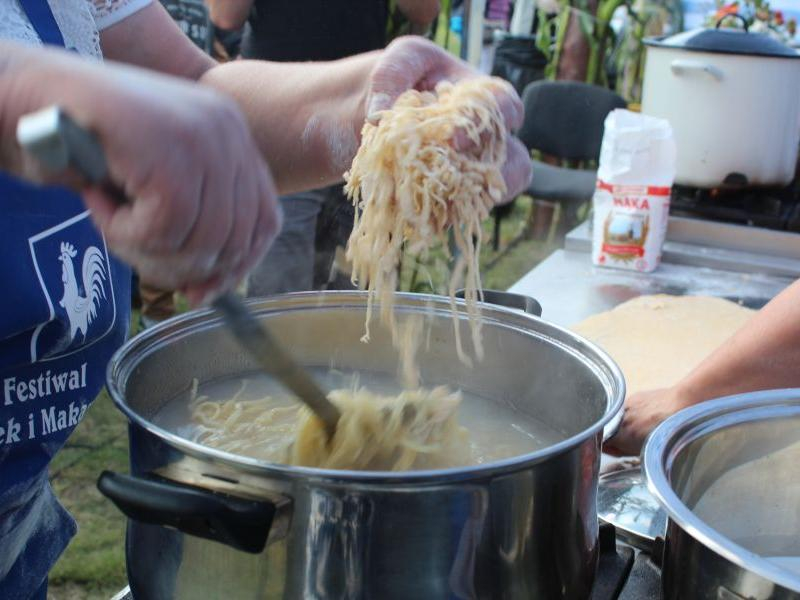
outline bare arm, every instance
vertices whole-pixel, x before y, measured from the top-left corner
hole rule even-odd
[[[20,116],[57,103],[78,122],[96,134],[107,155],[110,179],[131,201],[119,205],[102,187],[90,186],[78,179],[58,180],[81,192],[85,203],[115,254],[135,267],[145,281],[167,289],[184,289],[193,303],[221,290],[232,288],[261,257],[281,224],[272,177],[237,106],[229,97],[192,82],[110,62],[103,64],[87,61],[63,50],[32,48],[0,40],[0,169],[26,178],[53,183],[17,146],[15,132]]]
[[[686,404],[693,404],[709,399],[737,393],[774,388],[800,387],[800,281],[797,281],[772,300],[726,343],[709,357],[678,386],[678,393]]]
[[[779,388],[800,387],[800,281],[797,281],[772,300],[727,342],[713,353],[682,381],[672,388],[638,393],[627,399],[624,418],[620,431],[608,444],[617,453],[636,454],[650,431],[663,420],[679,410],[706,400],[744,392]]]
[[[404,16],[414,25],[426,28],[435,20],[439,13],[440,9],[440,4],[439,0],[397,0],[397,6]]]
[[[431,89],[441,80],[453,81],[478,74],[473,69],[427,41],[413,36],[396,40],[385,50],[325,63],[275,63],[264,61],[238,61],[217,65],[186,39],[163,8],[155,3],[103,32],[100,39],[107,57],[194,80],[233,97],[243,110],[262,153],[272,168],[276,184],[281,193],[314,188],[339,181],[358,148],[361,128],[370,109],[388,108],[401,92],[411,88]],[[518,140],[511,138],[505,172],[510,197],[526,186],[531,172],[527,152]],[[521,123],[523,105],[509,87],[497,98],[510,130]]]
[[[261,149],[271,167],[281,193],[322,186],[340,180],[357,148],[360,129],[364,119],[364,101],[369,73],[379,58],[378,53],[327,63],[275,63],[264,61],[238,61],[220,66],[193,45],[182,33],[159,3],[155,3],[102,32],[101,43],[107,58],[199,81],[233,96],[244,110]],[[219,0],[219,5],[238,4],[229,0]]]
[[[63,51],[37,49],[14,43],[0,40],[0,116],[0,169],[18,176],[36,178],[38,173],[35,165],[26,159],[16,142],[16,129],[19,118],[56,102],[81,123],[88,125],[96,118],[102,120],[110,116],[108,104],[102,104],[92,97],[98,90],[109,87],[111,83],[102,81],[100,72],[96,66],[85,61],[79,61]],[[93,87],[96,82],[100,87]]]
[[[329,63],[273,63],[262,61],[238,61],[219,66],[207,72],[200,81],[232,95],[243,109],[272,170],[281,193],[324,186],[340,180],[356,152],[365,116],[368,78],[379,58],[380,53],[372,53]]]
[[[105,58],[153,70],[174,76],[196,80],[217,63],[193,44],[183,33],[159,2],[153,3],[129,17],[102,31],[100,35],[101,45]]]
[[[407,36],[393,41],[386,49],[326,63],[271,63],[260,61],[238,61],[218,66],[208,71],[200,81],[233,96],[244,110],[262,150],[273,170],[276,181],[282,193],[330,184],[341,180],[358,148],[361,129],[366,118],[379,118],[377,113],[390,107],[398,96],[407,89],[432,90],[441,80],[453,81],[476,76],[476,72],[427,40],[416,36]],[[508,198],[512,198],[529,184],[531,164],[529,153],[517,138],[509,135],[506,162],[503,168]],[[523,113],[521,101],[508,84],[495,94],[508,129],[513,131],[521,124]]]
[[[244,26],[246,22],[253,4],[253,0],[206,0],[206,5],[208,6],[212,23],[218,27],[227,30],[237,30]]]

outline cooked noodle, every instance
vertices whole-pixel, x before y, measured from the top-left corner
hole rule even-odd
[[[343,411],[334,435],[329,441],[322,422],[305,407],[301,409],[302,416],[291,453],[291,464],[337,469],[384,470],[401,470],[435,468],[470,464],[470,451],[466,429],[457,424],[456,415],[462,396],[457,392],[452,394],[446,387],[438,387],[431,390],[404,391],[398,396],[381,396],[363,388],[355,390],[335,390],[329,397]]]
[[[282,406],[276,407],[270,398],[255,400],[245,400],[240,398],[246,387],[246,379],[239,392],[232,398],[221,402],[210,399],[203,395],[197,395],[195,382],[190,403],[191,416],[193,425],[192,439],[197,442],[232,453],[251,456],[271,461],[284,462],[296,429],[300,405]]]
[[[356,386],[331,392],[330,398],[340,409],[342,414],[335,435],[329,440],[323,425],[309,410],[299,405],[275,407],[275,399],[269,396],[253,400],[240,399],[246,383],[232,399],[217,402],[195,392],[190,402],[193,426],[192,440],[224,451],[287,464],[335,469],[398,470],[440,468],[470,464],[471,452],[467,431],[457,423],[456,413],[462,396],[441,386],[430,390],[403,391],[399,396],[380,395]]]
[[[462,349],[454,297],[456,289],[463,284],[476,357],[483,357],[477,303],[482,293],[478,262],[482,233],[481,223],[507,190],[500,170],[506,158],[506,129],[494,92],[507,83],[491,78],[475,78],[454,84],[440,83],[434,92],[407,91],[399,97],[392,108],[381,115],[377,126],[367,122],[363,128],[361,145],[346,178],[345,190],[356,206],[354,227],[348,242],[347,255],[353,266],[353,280],[370,292],[367,310],[365,341],[368,337],[374,299],[380,302],[381,321],[389,326],[396,346],[406,343],[399,334],[393,308],[398,279],[398,267],[404,248],[413,256],[425,256],[431,248],[439,245],[446,250],[448,231],[452,230],[459,253],[449,283],[457,352],[464,364],[472,363]],[[454,147],[454,136],[461,131],[472,143],[470,151],[460,151]],[[401,350],[402,358],[409,353]]]

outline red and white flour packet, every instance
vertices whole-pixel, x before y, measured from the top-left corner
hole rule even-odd
[[[649,272],[655,269],[659,264],[668,221],[671,189],[675,174],[675,146],[670,125],[666,120],[647,116],[625,110],[614,110],[607,116],[601,151],[597,186],[593,199],[593,230],[592,261],[597,265]]]

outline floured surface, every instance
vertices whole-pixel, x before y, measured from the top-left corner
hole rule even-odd
[[[573,326],[572,330],[597,344],[611,355],[623,371],[629,395],[638,391],[668,387],[677,383],[751,318],[756,312],[724,299],[701,296],[685,296],[654,295],[638,297],[622,304],[609,311],[592,316]]]

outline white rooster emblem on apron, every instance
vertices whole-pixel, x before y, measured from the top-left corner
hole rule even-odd
[[[59,305],[65,309],[70,324],[70,339],[74,340],[79,331],[85,340],[89,326],[96,317],[101,298],[106,299],[104,283],[106,279],[106,271],[103,255],[97,247],[91,246],[86,249],[82,262],[82,295],[78,283],[73,262],[77,252],[71,244],[62,242],[60,246],[60,254],[59,259],[62,264],[62,282],[64,286],[64,293]]]

